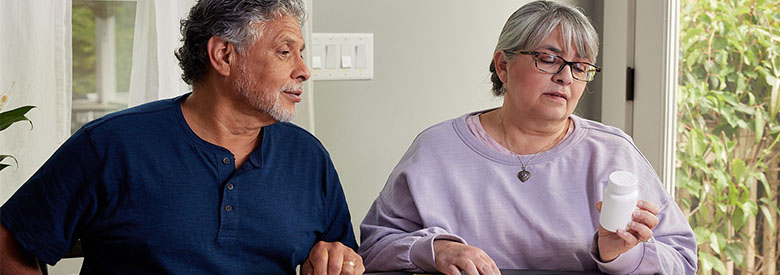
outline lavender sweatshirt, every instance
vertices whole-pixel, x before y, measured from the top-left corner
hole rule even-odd
[[[660,180],[649,163],[634,145],[630,137],[617,128],[573,116],[574,131],[552,149],[538,154],[527,167],[532,176],[524,184],[515,176],[522,168],[517,156],[492,150],[469,131],[466,121],[467,115],[437,124],[420,133],[394,170],[361,225],[361,244],[359,250],[368,271],[436,271],[432,242],[437,239],[455,240],[483,249],[503,269],[587,270],[618,274],[694,274],[697,267],[696,244],[692,229],[676,203],[663,189]],[[605,264],[599,260],[596,242],[599,213],[593,205],[600,201],[610,173],[617,170],[631,171],[639,177],[639,197],[654,204],[660,209],[658,226],[653,230],[654,236],[649,242],[641,243],[612,261]],[[534,155],[522,155],[522,161],[527,163]]]

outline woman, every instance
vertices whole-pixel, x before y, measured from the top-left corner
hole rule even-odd
[[[368,271],[439,271],[448,274],[497,274],[499,269],[544,269],[649,274],[694,274],[696,269],[696,244],[692,230],[676,203],[663,189],[660,180],[649,163],[637,149],[629,136],[617,129],[572,114],[587,84],[600,69],[594,65],[598,49],[598,37],[593,27],[581,12],[571,6],[545,1],[536,1],[523,6],[508,19],[501,33],[491,64],[493,92],[505,98],[500,108],[473,113],[432,126],[419,135],[396,167],[361,225],[362,244],[359,250]],[[610,173],[617,170],[631,171],[639,178],[639,202],[627,230],[607,231],[599,226],[600,201]]]

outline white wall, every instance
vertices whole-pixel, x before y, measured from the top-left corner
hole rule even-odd
[[[315,81],[314,86],[314,116],[317,136],[329,151],[339,173],[351,211],[353,225],[358,235],[358,226],[384,184],[389,174],[418,133],[433,124],[473,111],[499,106],[502,100],[491,95],[488,67],[499,33],[509,15],[528,1],[505,0],[488,2],[459,0],[318,0],[314,2],[313,32],[362,32],[374,34],[374,79],[361,81]],[[590,118],[600,118],[600,83],[591,86],[580,104],[579,113]],[[588,12],[601,1],[568,0]],[[599,12],[592,20],[597,27],[601,21]]]

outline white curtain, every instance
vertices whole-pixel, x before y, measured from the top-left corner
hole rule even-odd
[[[8,94],[9,100],[2,109],[5,111],[25,105],[33,105],[37,107],[29,112],[27,116],[33,121],[35,127],[31,130],[29,123],[18,123],[0,132],[0,154],[10,154],[16,157],[20,163],[0,171],[0,203],[4,203],[22,183],[30,177],[70,135],[72,65],[71,48],[71,0],[1,0],[0,5],[0,37],[5,38],[0,40],[0,94]],[[14,163],[7,158],[3,163]]]
[[[181,46],[180,20],[186,17],[189,10],[194,4],[196,0],[137,0],[135,28],[133,48],[133,61],[129,91],[129,98],[128,107],[159,99],[173,97],[187,92],[190,88],[181,79],[181,70],[178,66],[178,62],[174,55],[174,50]]]

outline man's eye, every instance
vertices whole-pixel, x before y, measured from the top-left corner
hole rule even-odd
[[[583,72],[587,71],[588,65],[578,63],[574,63],[572,67],[579,72]]]
[[[280,51],[280,53],[279,51],[280,55],[285,56],[285,57],[289,55],[290,53],[290,51]]]

